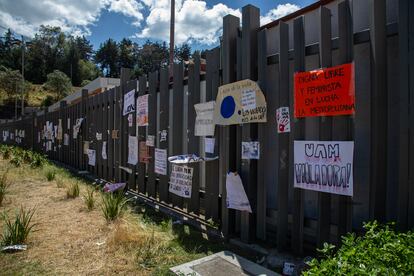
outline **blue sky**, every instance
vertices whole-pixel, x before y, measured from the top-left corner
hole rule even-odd
[[[66,32],[75,35],[85,35],[97,50],[100,43],[112,37],[117,41],[127,37],[140,44],[149,39],[155,41],[168,41],[169,33],[168,27],[169,23],[169,6],[170,0],[57,0],[53,1],[47,0],[0,0],[0,26],[10,28],[15,32],[30,37],[34,34],[41,24],[59,26]],[[260,1],[246,0],[212,0],[208,1],[186,0],[176,0],[176,44],[187,42],[195,49],[202,49],[215,47],[221,34],[221,21],[223,16],[230,13],[239,16],[242,7],[248,4],[254,5],[260,8],[262,24],[269,22],[315,2],[314,0],[264,0]]]

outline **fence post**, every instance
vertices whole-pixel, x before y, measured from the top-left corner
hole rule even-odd
[[[85,156],[83,152],[83,146],[88,129],[87,126],[87,122],[88,118],[86,118],[86,112],[88,97],[88,90],[86,89],[82,89],[82,97],[80,107],[80,118],[83,118],[83,122],[81,127],[82,131],[79,133],[77,138],[78,142],[78,146],[79,164],[78,168],[81,170],[85,170],[87,169]]]
[[[146,164],[144,163],[138,162],[138,191],[141,193],[146,194],[147,191],[145,182]],[[147,92],[147,80],[146,76],[140,76],[139,79],[139,88],[138,95],[139,97],[145,95]],[[138,130],[138,148],[140,148],[140,143],[146,141],[146,127],[144,126],[137,126]],[[137,105],[136,112],[138,112],[138,107]],[[134,121],[135,123],[135,118]]]

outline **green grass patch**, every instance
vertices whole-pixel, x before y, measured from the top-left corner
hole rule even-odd
[[[12,245],[16,245],[25,243],[27,239],[29,234],[33,231],[36,224],[32,223],[32,219],[36,209],[27,209],[27,210],[22,207],[21,206],[19,210],[15,215],[14,219],[9,217],[5,211],[2,216],[5,224],[4,232],[1,236],[1,242],[3,246]]]

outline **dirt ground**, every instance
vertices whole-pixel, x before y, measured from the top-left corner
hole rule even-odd
[[[94,210],[88,211],[82,197],[88,187],[85,183],[81,183],[81,196],[74,199],[66,199],[66,187],[58,187],[57,183],[67,186],[74,181],[79,181],[60,169],[54,181],[47,181],[45,175],[46,168],[33,170],[27,166],[16,168],[0,158],[0,174],[10,167],[8,175],[11,183],[10,190],[0,208],[0,213],[7,212],[11,217],[21,205],[27,208],[35,208],[34,223],[38,223],[36,231],[30,234],[27,243],[29,250],[11,254],[0,254],[0,275],[37,275],[42,274],[57,275],[111,275],[115,274],[134,275],[165,274],[168,266],[178,264],[210,253],[210,248],[202,249],[202,246],[193,241],[191,246],[182,243],[183,239],[170,231],[168,221],[156,224],[143,220],[141,216],[129,212],[121,219],[114,223],[107,223],[101,214],[98,201]],[[2,233],[3,221],[0,220],[0,233]],[[99,200],[99,193],[95,196]],[[160,270],[160,266],[165,266]]]

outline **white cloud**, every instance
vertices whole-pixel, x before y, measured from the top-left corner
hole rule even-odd
[[[108,10],[113,12],[117,12],[129,17],[131,17],[135,20],[132,24],[138,27],[139,27],[141,22],[143,19],[143,15],[141,11],[144,8],[141,4],[134,0],[115,0],[110,3]]]
[[[175,40],[178,45],[184,42],[198,42],[207,45],[211,45],[217,43],[222,31],[222,18],[228,14],[232,14],[241,17],[241,14],[239,10],[232,9],[221,3],[217,4],[210,8],[205,1],[189,0],[178,0],[176,3],[176,9]],[[170,11],[170,1],[166,0],[143,0],[143,3],[149,8],[150,12],[145,21],[146,25],[141,31],[136,34],[136,37],[143,38],[150,38],[168,41],[169,37]]]
[[[287,3],[285,4],[279,4],[276,8],[269,10],[266,14],[266,15],[261,17],[261,25],[263,25],[271,22],[277,19],[299,10],[300,8],[299,6],[294,4]]]

